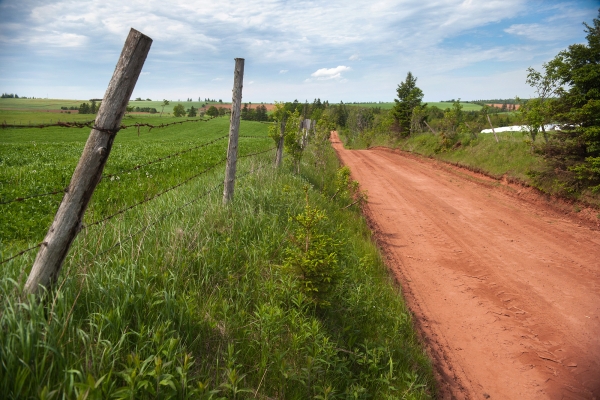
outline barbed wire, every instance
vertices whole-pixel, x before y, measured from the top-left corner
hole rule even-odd
[[[180,211],[186,207],[194,203],[207,196],[211,193],[223,186],[223,182],[218,182],[218,183],[200,195],[187,202],[175,209],[162,215],[149,224],[143,227],[126,238],[118,241],[113,245],[107,249],[95,255],[95,258],[99,257],[105,254],[126,242],[132,239],[136,236],[142,233],[151,227],[155,225],[166,218]],[[236,179],[241,179],[249,175],[257,172],[264,168],[264,165],[257,168],[247,172],[239,175]]]
[[[57,194],[62,193],[66,193],[68,189],[68,187],[64,187],[66,188],[56,190],[51,192],[36,194],[30,195],[23,197],[18,197],[12,200],[2,201],[1,200],[0,205],[3,205],[11,203],[24,201],[27,200],[34,198],[48,196]]]
[[[270,148],[266,150],[257,152],[244,155],[241,155],[237,157],[239,158],[244,158],[253,156],[269,152],[270,151],[277,149],[277,146]]]
[[[29,252],[30,251],[35,249],[39,247],[44,244],[45,244],[45,242],[41,242],[27,249],[23,250],[8,258],[4,260],[0,261],[0,265],[4,264],[12,260]]]
[[[94,124],[95,120],[89,120],[91,121],[75,122],[77,121],[67,122],[61,122],[46,124],[48,123],[23,125],[11,124],[6,124],[6,120],[0,125],[0,128],[44,128],[53,127],[76,128],[86,128],[95,129],[101,131],[105,131],[105,129],[96,127]],[[162,123],[158,125],[147,123],[137,123],[129,125],[122,125],[115,131],[126,129],[133,127],[137,128],[139,133],[139,127],[150,127],[149,131],[156,128],[162,128],[174,125],[190,122],[207,122],[217,117],[211,117],[208,119],[188,119],[181,121],[177,121],[169,123]]]
[[[104,218],[85,225],[85,229],[92,226],[98,225],[109,220],[130,210],[142,204],[146,203],[155,199],[181,186],[198,177],[207,173],[215,168],[227,160],[227,158],[225,158],[198,173],[188,178],[183,181],[160,192],[143,200],[118,211]]]
[[[170,187],[165,190],[143,200],[118,211],[100,220],[95,221],[89,224],[84,224],[82,228],[86,229],[93,226],[99,225],[138,206],[151,201],[183,185],[196,178],[209,172],[227,160],[226,156],[225,158],[198,173],[175,185]],[[4,260],[0,261],[0,265],[4,264],[37,248],[46,242],[41,242],[33,246],[23,250]],[[238,156],[238,158],[245,158],[262,154],[277,149],[274,147],[266,150]],[[259,166],[259,168],[243,174],[238,175],[237,179],[240,179],[263,168]],[[178,208],[179,209],[192,203],[203,196],[200,196]],[[219,184],[205,193],[205,196],[217,187],[223,184],[220,181]],[[165,214],[163,218],[178,211],[178,209],[176,209],[170,213]],[[150,225],[146,227],[142,229],[146,230]],[[136,235],[142,232],[140,230]],[[157,221],[152,224],[158,223]]]
[[[141,201],[131,205],[116,212],[104,218],[85,225],[86,228],[93,226],[98,225],[109,220],[130,210],[140,205],[144,204],[157,198],[187,183],[196,178],[209,172],[221,164],[227,161],[227,157],[226,157],[211,166],[188,178],[183,181],[160,192]],[[262,154],[273,150],[277,148],[275,147],[266,150],[248,154],[244,155],[238,156],[238,158],[244,158]]]
[[[269,138],[270,140],[270,137],[268,136],[249,135],[239,135],[239,138],[258,138],[262,139]]]
[[[115,248],[132,239],[136,236],[145,231],[151,227],[155,225],[169,216],[174,214],[179,211],[197,201],[207,196],[215,190],[222,186],[222,182],[220,182],[202,194],[198,196],[179,207],[169,212],[162,215],[149,224],[143,227],[134,233],[130,235],[126,238],[118,241],[112,246],[105,250],[95,255],[95,257],[99,257],[107,253]]]
[[[227,138],[229,136],[225,135],[206,143],[186,149],[182,151],[165,156],[148,162],[143,164],[139,164],[130,169],[119,171],[121,172],[103,175],[102,179],[110,178],[121,174],[122,175],[165,160],[177,156],[187,153],[194,150],[208,146],[220,140]],[[0,201],[0,205],[4,205],[12,203],[25,201],[30,199],[49,196],[68,192],[68,186],[66,187],[49,192],[36,194],[20,197],[10,200],[6,200]],[[253,153],[246,155],[239,156],[239,158],[249,157],[250,156],[263,153],[262,151],[257,153]],[[272,148],[263,152],[271,151],[274,148]]]
[[[115,173],[103,175],[102,179],[108,178],[133,171],[165,160],[177,156],[187,153],[194,150],[208,146],[216,142],[224,139],[228,137],[228,134],[220,137],[209,142],[186,149],[145,163],[136,165],[132,168]]]

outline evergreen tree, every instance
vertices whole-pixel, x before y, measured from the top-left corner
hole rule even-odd
[[[392,111],[392,116],[394,117],[398,133],[403,137],[407,137],[410,133],[411,120],[413,112],[413,109],[421,104],[423,96],[422,90],[416,86],[417,78],[413,76],[409,71],[405,80],[405,81],[399,84],[397,90],[397,94],[398,98],[393,100],[396,102]]]
[[[600,193],[600,9],[599,17],[593,20],[593,27],[584,22],[587,44],[575,44],[560,53],[552,60],[544,65],[544,73],[530,70],[529,78],[533,77],[532,83],[548,82],[558,83],[559,88],[555,91],[560,97],[551,103],[554,120],[562,126],[542,148],[542,153],[548,162],[549,169],[543,173],[541,177],[551,177],[555,182],[555,186],[563,187],[568,192],[576,193],[587,188]]]

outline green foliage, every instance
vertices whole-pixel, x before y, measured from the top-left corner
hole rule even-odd
[[[213,117],[215,117],[219,116],[219,111],[215,106],[211,105],[206,112],[207,115]]]
[[[408,72],[405,81],[399,84],[397,90],[397,99],[395,99],[395,105],[391,112],[396,122],[396,130],[400,137],[406,137],[410,134],[411,122],[414,107],[420,106],[423,98],[423,91],[416,86],[417,78],[413,76],[411,72]]]
[[[197,109],[192,106],[191,107],[187,112],[187,116],[191,118],[192,117],[196,117],[197,115]]]
[[[540,149],[547,162],[548,167],[536,175],[538,184],[545,187],[550,186],[563,193],[576,195],[588,189],[597,191],[600,186],[600,173],[598,173],[597,160],[600,155],[600,18],[595,18],[592,26],[585,24],[587,35],[587,44],[576,44],[569,46],[568,50],[561,51],[554,59],[544,65],[544,73],[530,70],[529,83],[544,88],[548,85],[559,97],[551,103],[553,119],[561,126]]]
[[[186,115],[186,111],[183,105],[181,104],[177,104],[173,109],[173,113],[174,117],[182,117]]]
[[[250,106],[246,102],[241,111],[241,120],[262,121],[268,121],[268,116],[266,107],[263,103],[253,109],[250,102]]]
[[[330,147],[324,157],[326,169],[314,170],[314,151],[309,143],[301,176],[286,169],[272,170],[272,153],[238,160],[239,173],[255,172],[236,182],[236,198],[230,207],[222,208],[220,190],[197,200],[209,188],[222,186],[222,167],[107,223],[81,230],[63,267],[58,286],[45,305],[21,296],[21,288],[36,253],[30,253],[0,266],[0,385],[6,398],[133,398],[137,399],[312,398],[433,398],[434,382],[430,364],[413,331],[411,317],[387,271],[361,215],[354,209],[341,210],[347,200],[333,196],[337,161]],[[83,223],[144,199],[224,158],[226,141],[122,175],[120,171],[185,149],[226,134],[229,122],[219,117],[204,123],[190,123],[149,131],[123,130],[118,134],[105,172],[121,179],[102,179]],[[69,179],[90,129],[4,129],[0,165],[0,193],[4,199],[57,185]],[[317,230],[341,244],[337,249],[339,273],[327,296],[331,306],[315,308],[312,298],[298,288],[299,278],[280,267],[285,261],[286,237],[299,227],[286,216],[302,214],[306,206],[304,185],[325,178],[324,192],[308,187],[310,206],[326,213]],[[0,227],[42,220],[40,231],[44,235],[61,196],[44,209],[35,201],[15,203],[5,208],[26,207],[19,217],[3,217]],[[270,147],[265,124],[241,121],[241,135],[264,135],[264,139],[239,138],[241,155]],[[1,231],[0,253],[3,259],[29,241]],[[159,116],[133,115],[131,121],[160,124]],[[39,237],[32,233],[31,243],[39,243]],[[139,231],[130,241],[124,239]]]
[[[290,221],[294,224],[295,228],[289,239],[290,246],[285,251],[284,267],[296,273],[299,279],[301,290],[307,294],[317,306],[322,307],[329,306],[328,296],[336,282],[339,272],[339,263],[337,251],[342,244],[325,233],[322,227],[327,218],[325,211],[310,206],[308,196],[308,186],[305,186],[306,202],[303,212],[294,217],[290,217]]]
[[[359,182],[351,179],[351,172],[347,165],[338,169],[336,173],[335,186],[336,191],[332,198],[337,198],[345,203],[344,208],[357,204],[361,206],[367,202],[368,196],[366,191],[361,191]]]

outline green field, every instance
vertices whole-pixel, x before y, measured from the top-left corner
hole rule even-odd
[[[197,399],[300,398],[393,398],[424,399],[436,396],[431,366],[413,331],[410,315],[389,275],[358,207],[343,209],[352,199],[336,192],[337,158],[330,147],[322,158],[311,144],[304,157],[300,174],[293,173],[288,159],[281,170],[272,169],[274,152],[239,159],[234,202],[226,208],[221,202],[226,139],[138,169],[134,166],[218,139],[228,132],[229,120],[225,117],[150,130],[131,128],[119,131],[101,182],[84,217],[85,226],[188,180],[185,184],[103,223],[86,227],[79,234],[62,269],[57,286],[46,303],[22,297],[21,290],[35,256],[34,251],[1,265],[0,290],[0,383],[7,398],[192,398]],[[90,129],[57,128],[0,128],[0,202],[62,188],[68,184]],[[307,202],[326,218],[313,229],[334,241],[336,258],[328,298],[330,307],[317,307],[303,287],[303,276],[286,266],[300,228],[294,217],[307,212]],[[60,202],[61,194],[1,205],[0,261],[42,240]],[[271,148],[275,143],[267,135],[268,124],[242,121],[240,134],[258,137],[240,139],[240,155]],[[125,118],[123,124],[173,122],[174,118],[139,115]],[[218,162],[213,171],[193,177]]]
[[[368,107],[372,108],[379,107],[382,109],[390,109],[394,107],[395,102],[384,102],[382,103],[346,103],[346,105],[353,106]],[[427,102],[427,105],[432,107],[434,106],[444,110],[447,108],[451,108],[453,103],[451,102]],[[463,107],[463,111],[477,111],[483,108],[479,105],[470,103],[460,102]]]
[[[60,107],[78,107],[85,102],[90,103],[89,99],[85,100],[36,99],[8,98],[0,98],[0,124],[5,121],[8,124],[19,124],[26,125],[30,123],[34,124],[49,123],[60,121],[78,121],[94,119],[94,115],[79,115],[75,112],[62,111]],[[171,100],[169,105],[164,107],[164,111],[163,118],[169,116],[173,109],[178,104],[182,104],[187,109],[191,107],[199,108],[204,105],[221,105],[226,106],[229,104],[214,102],[201,102],[195,101],[189,102],[183,101]],[[131,100],[129,106],[144,108],[155,108],[159,114],[163,108],[161,105],[163,101],[139,101]]]

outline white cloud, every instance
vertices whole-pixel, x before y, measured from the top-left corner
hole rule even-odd
[[[310,75],[317,80],[321,80],[340,79],[342,78],[341,74],[352,69],[346,66],[340,66],[333,68],[321,68]]]
[[[507,33],[514,35],[527,37],[526,38],[538,41],[554,41],[564,36],[564,31],[551,24],[546,24],[544,25],[536,23],[530,24],[514,24],[503,30]]]
[[[247,79],[256,82],[252,89],[267,101],[277,98],[314,97],[309,90],[314,90],[314,95],[339,101],[341,96],[380,96],[389,89],[390,97],[409,69],[421,82],[432,76],[445,76],[450,82],[456,76],[465,76],[477,68],[480,76],[492,76],[482,65],[504,64],[506,70],[525,69],[549,59],[568,44],[583,40],[582,20],[591,22],[597,13],[573,2],[547,4],[543,1],[511,0],[437,0],[433,2],[418,0],[362,0],[351,2],[344,0],[290,2],[286,0],[226,0],[222,2],[207,2],[203,0],[143,0],[88,2],[73,0],[26,0],[26,6],[20,6],[16,0],[0,1],[0,64],[3,68],[3,78],[15,84],[21,79],[35,80],[40,88],[53,75],[71,68],[82,68],[82,76],[100,77],[98,86],[86,91],[104,91],[105,74],[110,74],[127,33],[132,26],[151,37],[154,41],[145,68],[151,68],[153,74],[137,83],[142,91],[145,85],[155,91],[141,97],[162,97],[169,91],[185,98],[190,87],[196,87],[203,96],[219,98],[230,92],[228,81],[214,76],[229,76],[235,56],[247,59]],[[77,72],[69,70],[60,82],[57,77],[51,81],[66,87]],[[308,71],[314,71],[305,82],[320,82],[316,85],[300,85]],[[511,35],[510,44],[498,40],[498,34]],[[269,79],[275,82],[268,93],[262,90]],[[349,82],[346,76],[349,70],[348,60],[354,71]],[[36,66],[42,63],[47,66],[42,73]],[[296,82],[296,86],[283,86],[284,82]],[[324,65],[339,65],[335,68],[319,68]],[[429,90],[443,91],[437,85]],[[511,24],[517,16],[519,24]],[[31,91],[38,90],[32,82]],[[210,88],[202,89],[205,82]]]

